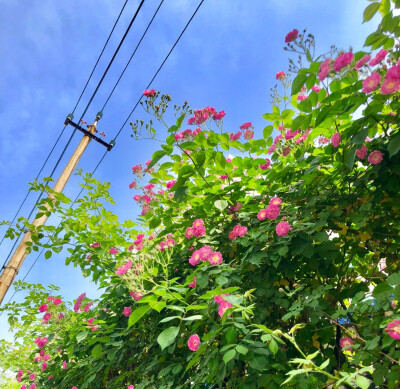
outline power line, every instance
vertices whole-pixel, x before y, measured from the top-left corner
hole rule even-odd
[[[147,86],[146,89],[148,89],[159,73],[179,41],[190,24],[203,3],[205,0],[201,0],[198,6],[180,34],[172,47],[163,61]],[[117,133],[114,139],[117,139],[121,132],[124,127],[139,104],[143,94],[142,94],[132,110],[129,114],[127,118]],[[43,252],[44,248],[42,250],[33,263],[30,268],[27,272],[22,280],[22,282],[24,281],[32,269]],[[105,152],[93,171],[92,176],[99,167],[108,153],[109,152]],[[75,199],[71,206],[76,202],[83,190],[83,187]],[[7,304],[11,301],[17,292],[16,290],[8,301]],[[162,0],[156,12],[157,13],[163,1]],[[155,15],[154,15],[150,23],[150,25],[153,19],[154,19]],[[4,311],[1,311],[0,316],[1,316]]]
[[[21,281],[22,282],[24,282],[27,277],[45,250],[45,248],[42,248],[42,249],[28,270]],[[93,177],[93,175],[101,164],[107,153],[107,151],[106,151],[94,169],[91,174]],[[69,208],[73,208],[72,207],[76,202],[82,193],[84,189],[85,188],[81,188],[81,189]],[[18,291],[18,289],[16,289],[6,304],[9,304],[12,300],[15,295]],[[1,317],[4,311],[0,311],[0,317]],[[46,244],[50,243],[50,239],[49,238]],[[61,221],[58,226],[56,227],[60,227]]]
[[[79,122],[81,121],[89,108],[103,81],[109,70],[125,39],[129,32],[145,0],[141,0],[141,1],[124,34],[119,44],[107,66],[107,67],[103,74],[94,91],[79,120]],[[52,177],[66,151],[74,136],[76,132],[76,129],[74,129],[55,165],[50,175]],[[29,214],[28,219],[30,218],[34,211],[38,202],[39,202],[42,197],[44,192],[42,191],[39,195],[34,205]],[[7,262],[19,238],[18,238],[11,249],[6,258],[2,266],[3,269]],[[117,23],[128,0],[126,0],[115,24],[114,23],[113,31]],[[82,93],[74,109],[75,110],[83,94]],[[110,37],[112,32],[111,32],[108,39],[107,38],[107,44]],[[89,79],[85,86],[86,89]],[[91,77],[94,70],[93,70],[90,76]],[[103,53],[104,49],[103,47],[102,54]],[[64,131],[66,126],[65,126],[63,130]],[[97,67],[98,60],[96,64]],[[16,215],[13,220],[15,220]]]
[[[91,72],[81,93],[76,103],[72,113],[74,113],[85,91],[102,56],[106,47],[107,47],[108,43],[119,20],[124,10],[128,0],[125,0],[122,8],[105,43],[99,56],[98,57],[96,62]],[[67,126],[64,126],[56,141],[45,160],[35,178],[37,180],[44,168],[53,152],[64,132]],[[11,222],[10,225],[14,225],[13,224],[19,213],[26,201],[31,191],[28,191],[25,197],[20,205]],[[0,242],[0,246],[2,244],[10,228],[10,226],[6,231],[3,237]],[[8,259],[9,255],[3,265],[4,266]],[[35,204],[41,199],[39,197]],[[31,215],[34,208],[33,208],[28,219]],[[15,247],[14,243],[13,249]]]
[[[102,112],[103,111],[108,103],[109,100],[113,94],[116,88],[125,72],[138,49],[147,32],[156,16],[160,8],[164,1],[165,0],[161,0],[161,1],[152,18],[148,24],[142,36],[132,54],[121,74],[118,79],[111,92],[105,102],[102,108]]]

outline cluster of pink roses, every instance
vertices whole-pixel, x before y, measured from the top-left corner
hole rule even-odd
[[[143,296],[143,293],[139,291],[130,291],[129,293],[131,297],[133,297],[135,301],[136,301],[140,300]]]
[[[214,251],[207,245],[200,249],[193,252],[191,258],[190,256],[189,262],[192,266],[196,266],[200,261],[204,261],[203,262],[207,261],[212,265],[217,265],[221,264],[223,260],[222,255],[219,251]]]
[[[82,300],[86,297],[86,293],[82,293],[77,299],[74,305],[74,311],[77,312],[79,311],[81,304]]]
[[[194,113],[192,117],[187,120],[188,124],[190,125],[194,124],[199,125],[203,124],[206,121],[211,118],[216,121],[221,119],[225,116],[225,112],[223,111],[218,112],[212,107],[204,107],[206,108],[194,110]]]
[[[206,232],[205,226],[204,225],[204,221],[201,219],[197,219],[192,223],[192,227],[188,227],[185,232],[185,237],[189,239],[193,237],[197,237],[204,236]]]
[[[228,236],[230,240],[234,240],[238,237],[240,236],[244,236],[247,232],[247,227],[243,226],[242,226],[239,224],[235,226],[231,232],[229,232]]]
[[[282,202],[282,201],[279,197],[275,197],[271,199],[269,204],[266,209],[263,209],[258,212],[257,217],[261,222],[267,218],[271,220],[275,219],[279,216],[280,212],[280,208],[279,207]]]
[[[144,241],[145,235],[143,234],[138,234],[137,238],[133,243],[133,245],[130,245],[128,249],[128,251],[133,251],[134,247],[137,251],[140,251],[144,246],[143,239]]]
[[[244,138],[247,140],[253,139],[254,135],[254,131],[249,128],[252,128],[252,124],[251,122],[247,122],[238,127],[242,130],[235,133],[230,133],[230,141],[235,141],[241,138],[242,132],[243,131]]]
[[[181,132],[173,134],[176,141],[185,140],[186,140],[195,136],[201,132],[201,129],[199,128],[194,129],[196,130],[187,129]]]
[[[40,338],[42,337],[37,337],[34,342],[36,343],[39,348],[43,348],[48,342],[48,338],[46,337]]]
[[[129,260],[126,262],[121,266],[117,268],[116,274],[119,275],[123,275],[127,273],[130,268],[131,270],[132,264],[133,264],[131,260]]]
[[[160,251],[164,251],[166,249],[174,246],[175,244],[175,240],[171,238],[169,238],[165,241],[161,241],[157,246],[157,247]]]
[[[219,295],[214,297],[214,301],[218,304],[218,313],[220,317],[224,317],[223,316],[226,310],[234,306],[222,297],[230,295],[227,293],[225,294]]]
[[[260,164],[259,167],[262,170],[267,170],[271,165],[271,161],[267,158],[265,158],[265,162],[266,161],[264,164]]]

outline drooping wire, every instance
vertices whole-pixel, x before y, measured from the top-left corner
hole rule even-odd
[[[45,249],[46,248],[42,248],[42,249],[35,259],[34,261],[20,282],[24,282],[27,277],[39,259],[42,255]],[[93,170],[91,174],[93,176],[96,171],[102,162],[108,152],[106,151],[103,155],[102,157]],[[82,193],[84,189],[85,188],[81,188],[81,189],[70,206],[69,208],[73,208],[72,207],[76,202]],[[11,302],[15,295],[18,291],[18,289],[16,289],[9,299],[7,303],[5,304],[9,304]],[[1,317],[4,311],[0,311],[0,317]],[[49,243],[51,239],[49,238],[46,244],[48,244]],[[58,229],[59,225],[60,227],[61,221],[57,227]]]
[[[81,93],[76,103],[72,113],[74,113],[84,93],[103,54],[106,47],[123,12],[127,3],[130,0],[125,0],[122,8],[111,30],[99,56],[91,72]],[[38,180],[39,177],[47,163],[54,150],[63,134],[65,130],[66,126],[64,127],[59,135],[41,167],[34,180]],[[12,226],[26,201],[31,191],[28,191],[25,197],[19,207],[12,220],[10,224]],[[0,246],[2,244],[10,228],[10,226],[6,231],[0,242]],[[2,266],[3,268],[8,259],[9,255]],[[36,204],[39,201],[41,197],[34,203]],[[33,212],[33,209],[30,214],[29,218]],[[12,249],[15,247],[15,243]]]
[[[125,67],[120,75],[111,92],[107,98],[102,108],[102,112],[104,110],[115,90],[120,81],[124,74],[130,63],[137,51],[140,45],[146,34],[157,14],[162,4],[163,4],[164,0],[161,0],[161,1],[153,16],[147,26],[132,54]]]
[[[205,0],[201,0],[198,6],[187,23],[179,36],[163,61],[147,86],[146,89],[148,89],[159,73],[169,57],[191,22]],[[114,139],[117,139],[121,132],[124,127],[139,104],[143,94],[142,94],[132,110],[117,133]],[[24,281],[32,269],[43,252],[45,248],[43,248],[26,274],[22,280],[22,282]],[[108,153],[109,152],[105,152],[93,171],[92,176],[99,167],[105,158]],[[78,195],[75,199],[71,206],[75,203],[82,192],[83,188],[82,188]],[[7,303],[8,305],[17,292],[17,289],[10,298]],[[1,316],[4,311],[1,311],[0,316]]]

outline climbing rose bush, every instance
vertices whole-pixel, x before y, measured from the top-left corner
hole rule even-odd
[[[333,50],[324,56],[315,56],[313,36],[294,29],[283,38],[287,50],[301,56],[301,68],[292,61],[288,73],[278,69],[271,111],[264,114],[265,129],[255,128],[246,116],[233,133],[224,131],[224,120],[229,120],[229,111],[208,107],[191,110],[187,103],[175,109],[176,121],[170,126],[166,125],[167,138],[148,161],[132,161],[134,180],[128,185],[134,192],[133,203],[141,213],[137,221],[120,221],[110,210],[109,184],[99,182],[89,175],[83,177],[88,196],[69,209],[66,197],[55,193],[54,211],[62,218],[61,226],[33,231],[33,247],[41,246],[40,234],[49,234],[52,251],[72,242],[66,262],[78,267],[105,291],[97,301],[79,290],[74,302],[66,302],[55,287],[17,283],[18,288],[29,292],[24,303],[4,306],[19,343],[1,342],[2,367],[13,371],[19,388],[203,388],[357,388],[396,388],[400,379],[400,339],[399,196],[400,154],[399,111],[400,70],[399,59],[400,18],[391,11],[399,2],[371,2],[363,14],[366,21],[379,11],[382,17],[377,31],[368,36],[363,51]],[[171,96],[147,89],[142,104],[146,112],[165,125]],[[132,126],[134,138],[141,139],[140,121]],[[33,189],[51,191],[47,186],[35,183]]]

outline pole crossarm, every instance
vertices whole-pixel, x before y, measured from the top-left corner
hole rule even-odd
[[[107,151],[109,151],[113,148],[115,144],[115,140],[113,140],[109,143],[106,142],[87,130],[86,130],[77,124],[72,121],[74,115],[70,114],[69,114],[66,119],[64,123],[66,126],[69,125],[80,131],[87,136],[92,139],[93,139],[107,148]],[[99,115],[101,114],[100,111],[95,119],[100,118]]]

